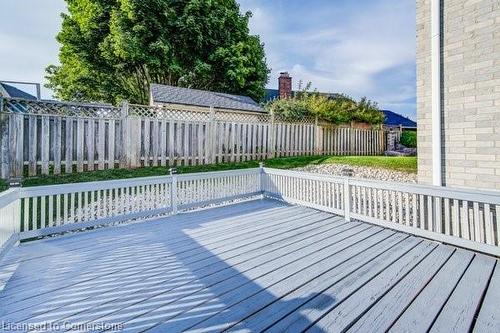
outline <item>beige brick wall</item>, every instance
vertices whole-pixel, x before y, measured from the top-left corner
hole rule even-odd
[[[443,180],[447,186],[454,186],[496,189],[500,190],[500,0],[444,0],[443,31],[443,102]],[[430,33],[431,23],[430,0],[417,0],[417,97],[419,153],[419,182],[424,183],[432,183],[431,138],[431,46]]]

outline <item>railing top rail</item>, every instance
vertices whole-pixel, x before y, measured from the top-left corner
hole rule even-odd
[[[315,180],[325,181],[337,183],[342,183],[348,177],[337,176],[322,174],[297,171],[281,169],[269,168],[265,167],[264,170],[265,173],[286,176],[292,176],[297,178],[301,178]]]
[[[259,172],[261,168],[248,168],[244,169],[234,170],[216,171],[199,173],[181,174],[177,175],[179,180],[193,180],[211,178],[221,177],[228,176],[236,176],[246,174],[255,174]]]
[[[294,171],[290,170],[284,170],[268,168],[264,168],[266,173],[294,176],[295,177],[302,177],[308,179],[321,180],[339,183],[347,179],[351,185],[368,187],[373,188],[405,192],[415,194],[430,195],[438,197],[495,204],[500,206],[500,191],[479,190],[463,188],[443,187],[428,185],[382,181],[349,177],[335,176]]]
[[[85,182],[77,183],[52,185],[20,188],[19,196],[22,198],[61,194],[103,190],[109,189],[131,187],[135,186],[161,184],[166,183],[172,183],[172,175],[166,175],[164,176],[156,176],[124,179],[104,181]],[[182,174],[176,175],[180,181],[185,180],[192,180],[216,178],[220,177],[235,176],[247,174],[255,174],[259,172],[260,168],[251,168],[249,169],[218,171],[200,173]]]
[[[41,186],[21,188],[20,195],[21,198],[60,194],[102,190],[128,187],[144,185],[150,185],[162,183],[170,183],[172,176],[167,175],[165,176],[158,176],[134,178],[104,181],[84,182],[78,183],[64,184]]]

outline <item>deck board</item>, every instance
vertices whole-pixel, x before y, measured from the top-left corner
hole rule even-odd
[[[390,329],[394,331],[441,331],[453,322],[455,330],[485,332],[499,327],[500,269],[496,259],[365,223],[344,221],[341,217],[312,209],[268,200],[255,200],[233,205],[191,212],[145,222],[106,228],[27,243],[13,249],[0,264],[0,321],[14,323],[122,324],[122,331],[177,332],[217,332],[223,330],[243,332],[271,331],[276,332],[305,330],[323,332],[351,331],[376,332]]]
[[[474,327],[474,332],[500,332],[500,308],[499,304],[500,296],[500,266],[497,261],[495,270],[490,281],[490,284],[484,299],[478,318]]]
[[[432,327],[430,332],[447,332],[452,331],[457,332],[469,330],[472,324],[478,308],[481,302],[481,298],[487,286],[493,269],[495,264],[496,260],[490,257],[482,255],[476,255],[473,261],[462,278],[440,313]]]

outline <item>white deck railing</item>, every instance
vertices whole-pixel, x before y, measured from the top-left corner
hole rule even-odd
[[[11,189],[0,193],[0,260],[4,253],[18,241],[19,225],[20,202],[19,199],[18,190],[14,189]]]
[[[347,220],[356,219],[462,247],[500,256],[500,192],[471,190],[367,180],[344,177],[339,177],[264,168],[264,191],[267,196],[343,215]]]
[[[479,191],[374,181],[265,168],[143,178],[13,189],[0,194],[0,250],[4,250],[19,240],[105,224],[173,213],[184,210],[226,202],[247,197],[263,196],[327,211],[344,216],[347,220],[356,219],[462,247],[500,256],[500,196],[498,192]]]

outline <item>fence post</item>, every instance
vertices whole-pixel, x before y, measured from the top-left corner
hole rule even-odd
[[[344,191],[344,213],[345,221],[350,222],[351,220],[350,216],[351,204],[350,187],[349,180],[346,176],[346,178],[344,178],[344,185],[343,183]]]
[[[126,103],[122,111],[123,113],[125,126],[124,127],[125,130],[124,135],[127,135],[124,138],[125,145],[124,146],[126,161],[127,168],[132,169],[139,167],[141,167],[141,144],[143,139],[142,134],[142,118],[137,116],[131,116],[130,111],[130,106],[128,102],[124,102]]]
[[[131,164],[130,153],[130,135],[129,112],[129,105],[128,101],[123,101],[121,108],[121,134],[122,142],[120,164],[120,168],[130,168]]]
[[[215,119],[216,112],[214,107],[210,105],[210,115],[209,126],[208,141],[209,145],[208,150],[209,162],[210,164],[214,164],[216,160],[216,133],[215,128],[216,124]]]
[[[355,141],[355,129],[351,126],[352,127],[348,128],[349,133],[348,137],[349,143],[349,155],[355,155],[355,146],[356,148]]]
[[[8,115],[9,125],[9,138],[8,142],[10,146],[9,149],[9,154],[10,176],[11,177],[19,178],[23,176],[24,159],[24,155],[23,151],[24,145],[23,138],[24,140],[24,113],[17,114],[13,113]]]
[[[269,150],[268,152],[269,158],[274,158],[276,155],[276,131],[275,116],[274,112],[271,111],[271,121],[269,131],[268,142],[269,140]]]
[[[10,168],[9,135],[9,115],[6,113],[4,113],[4,99],[0,95],[0,178],[5,179],[10,179]]]
[[[170,193],[171,197],[171,204],[172,214],[174,215],[178,213],[177,186],[178,181],[177,176],[177,172],[176,168],[170,168],[169,170],[170,174],[172,177],[171,189]]]
[[[322,129],[320,125],[319,124],[319,120],[317,116],[315,118],[315,154],[317,155],[321,155],[322,153],[322,141],[323,137],[322,134]]]

